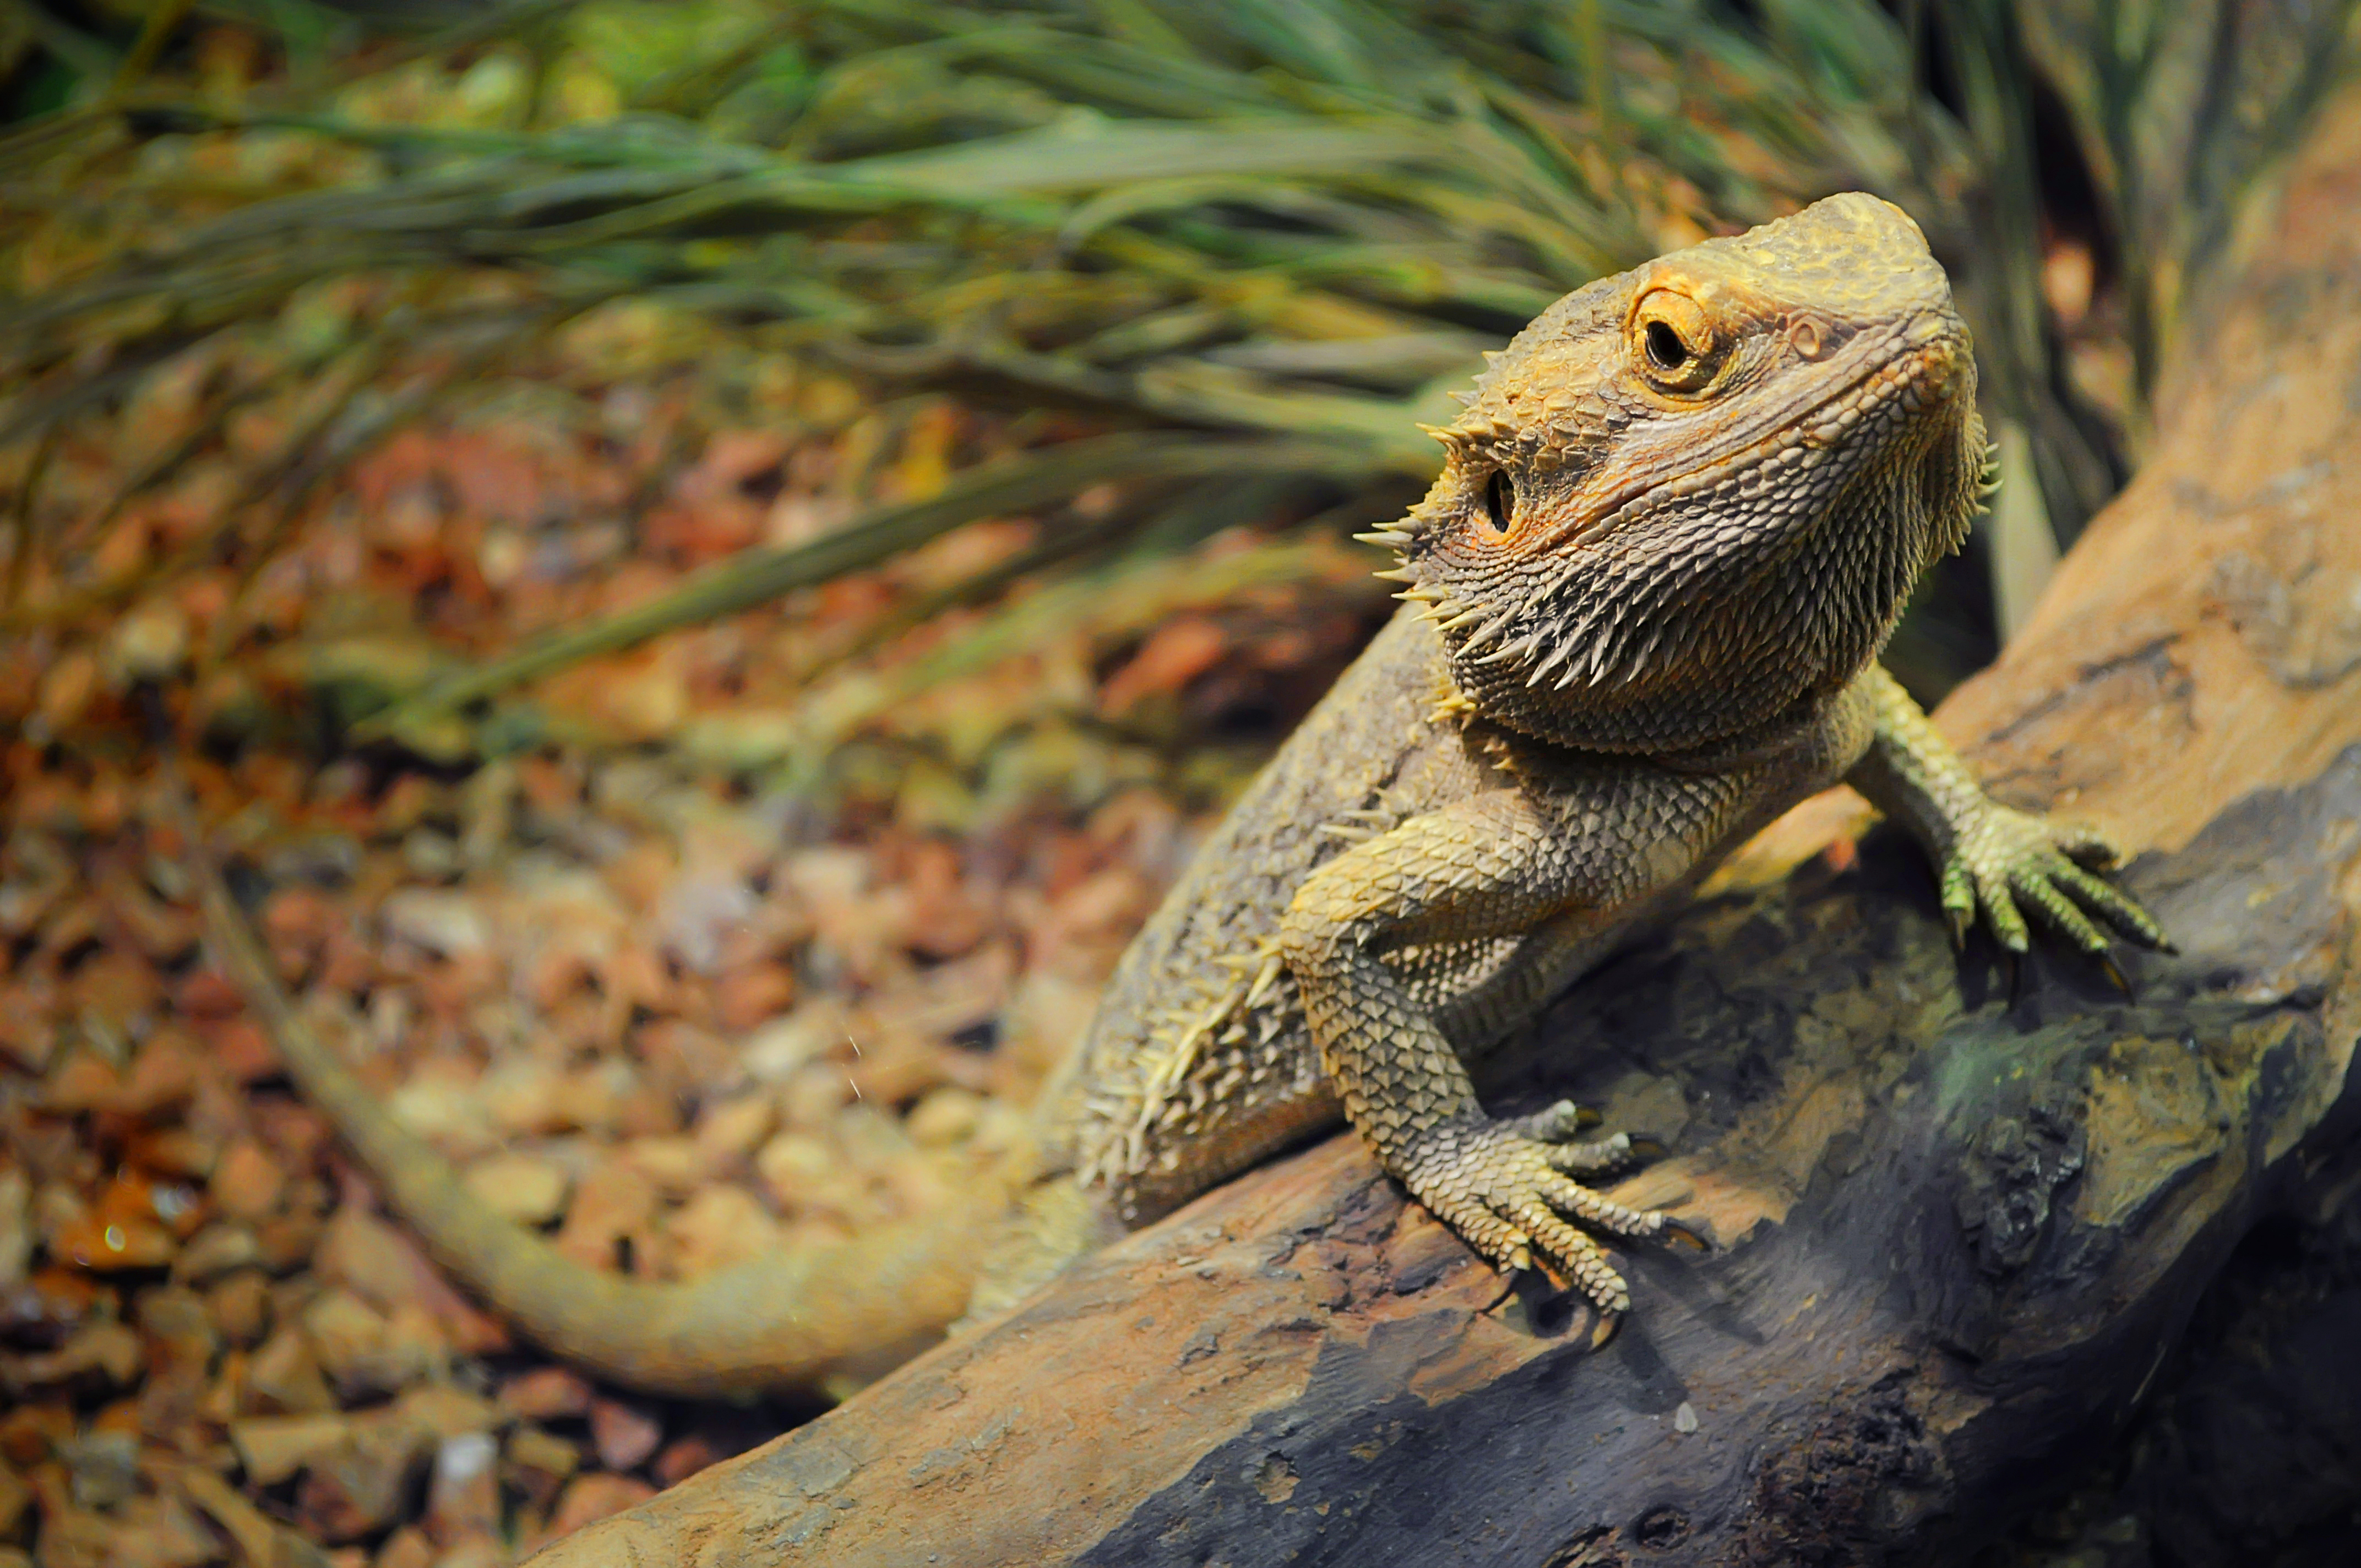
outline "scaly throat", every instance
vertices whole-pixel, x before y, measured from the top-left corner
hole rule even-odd
[[[1932,422],[1916,439],[1865,440],[1853,448],[1784,448],[1703,488],[1660,487],[1612,531],[1572,549],[1521,558],[1489,582],[1466,585],[1433,609],[1444,625],[1452,679],[1483,717],[1536,740],[1585,751],[1667,755],[1752,742],[1841,689],[1882,650],[1922,571],[1961,541],[1975,501],[1981,431],[1971,413]]]

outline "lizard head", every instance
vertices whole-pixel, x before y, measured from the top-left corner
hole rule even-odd
[[[1455,682],[1485,718],[1544,740],[1600,751],[1675,751],[1763,734],[1842,689],[1881,649],[1924,568],[1962,542],[1979,501],[1985,456],[1970,336],[1919,229],[1895,206],[1861,193],[1838,196],[1737,236],[1708,241],[1570,293],[1523,330],[1478,378],[1461,420],[1436,433],[1448,450],[1444,472],[1404,522],[1374,537],[1400,550],[1399,578],[1441,625]]]

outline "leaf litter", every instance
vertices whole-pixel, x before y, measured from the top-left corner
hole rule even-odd
[[[134,417],[88,422],[50,453],[39,503],[58,530],[93,532],[101,594],[0,650],[7,778],[0,861],[0,1532],[52,1563],[209,1564],[310,1545],[340,1563],[496,1563],[638,1500],[810,1413],[646,1401],[584,1383],[474,1310],[389,1222],[202,953],[153,746],[159,724],[195,743],[184,762],[207,833],[233,853],[283,973],[391,1108],[512,1216],[596,1266],[686,1279],[763,1250],[927,1211],[1016,1135],[1021,1108],[1210,815],[1345,662],[1387,608],[1358,548],[1300,531],[1301,499],[1266,495],[1158,556],[1084,553],[1069,576],[1026,568],[976,594],[961,587],[1138,499],[1130,488],[1032,501],[704,627],[585,660],[511,701],[389,742],[338,740],[397,693],[549,630],[649,601],[747,550],[810,548],[863,506],[918,504],[1042,428],[937,396],[893,403],[827,367],[711,363],[709,340],[625,308],[585,319],[368,449],[275,514],[254,496],[317,409],[267,396],[214,421],[248,364],[225,346],[199,389],[149,393]],[[257,571],[191,549],[220,527],[280,536]],[[197,448],[173,477],[105,514],[121,477],[181,443]],[[389,309],[386,295],[354,290],[357,314]]]

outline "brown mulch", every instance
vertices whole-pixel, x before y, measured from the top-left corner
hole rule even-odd
[[[588,1262],[656,1278],[691,1278],[752,1253],[928,1210],[968,1155],[1015,1137],[1031,1090],[1085,1021],[1101,981],[1225,796],[1383,615],[1359,554],[1252,520],[1184,555],[1015,591],[884,638],[882,619],[1026,547],[1034,520],[982,522],[880,571],[571,670],[495,708],[454,756],[345,742],[351,693],[661,591],[690,569],[752,544],[818,536],[865,500],[917,494],[1015,438],[1006,426],[941,401],[876,410],[822,375],[776,383],[754,408],[678,368],[599,378],[578,345],[375,451],[316,499],[259,570],[233,554],[155,582],[128,607],[0,644],[0,1563],[189,1568],[323,1552],[339,1564],[502,1564],[808,1417],[813,1407],[722,1408],[642,1399],[558,1366],[475,1310],[388,1220],[203,953],[157,748],[179,751],[208,831],[255,890],[282,969],[394,1110],[516,1218]],[[235,422],[219,447],[108,527],[104,576],[168,559],[273,442]],[[58,529],[93,516],[127,465],[201,411],[198,400],[71,427],[39,493]],[[999,636],[983,656],[945,658],[979,628]]]

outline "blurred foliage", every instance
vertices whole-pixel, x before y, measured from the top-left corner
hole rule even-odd
[[[2245,198],[2258,175],[2290,144],[2324,93],[2352,70],[2351,6],[2339,1],[2250,5],[2129,5],[2121,0],[2049,0],[2021,7],[2027,62],[2058,92],[2106,220],[2134,317],[2129,334],[2143,396],[2154,392],[2157,371],[2204,280],[2229,244]]]
[[[4,625],[18,632],[72,624],[200,562],[236,561],[248,581],[328,477],[491,365],[620,305],[702,323],[740,352],[835,367],[877,400],[947,392],[970,406],[1065,410],[973,484],[851,518],[838,537],[720,562],[666,597],[438,680],[379,721],[405,734],[526,678],[868,565],[952,526],[1111,484],[1128,488],[1113,520],[1056,531],[1025,565],[1049,574],[1123,548],[1183,548],[1205,532],[1166,526],[1181,480],[1279,488],[1299,520],[1396,505],[1438,462],[1418,423],[1444,421],[1478,356],[1569,288],[1845,187],[1882,192],[1916,214],[1960,285],[1997,415],[2022,427],[2051,521],[2068,538],[2123,477],[2123,455],[2064,371],[2042,291],[2041,196],[2027,40],[2062,93],[2132,262],[2136,355],[2148,367],[2181,276],[2340,55],[2342,7],[2249,7],[2221,27],[2202,5],[2027,7],[1975,0],[1882,7],[1869,0],[1523,0],[1474,7],[1369,0],[515,0],[501,5],[322,5],[308,0],[109,1],[76,14],[7,0],[0,52],[23,123],[0,146],[0,476],[15,493]],[[130,414],[148,389],[240,346],[214,417],[146,456],[93,517],[49,529],[37,494],[61,430]],[[175,551],[112,569],[92,544],[128,501],[171,480],[247,405],[288,407],[278,453]],[[1983,585],[1954,569],[1927,595],[1894,652],[1908,679],[1933,693],[1989,652]],[[2158,137],[2193,70],[2252,111],[2228,139]],[[1051,441],[1098,433],[1086,455]]]

